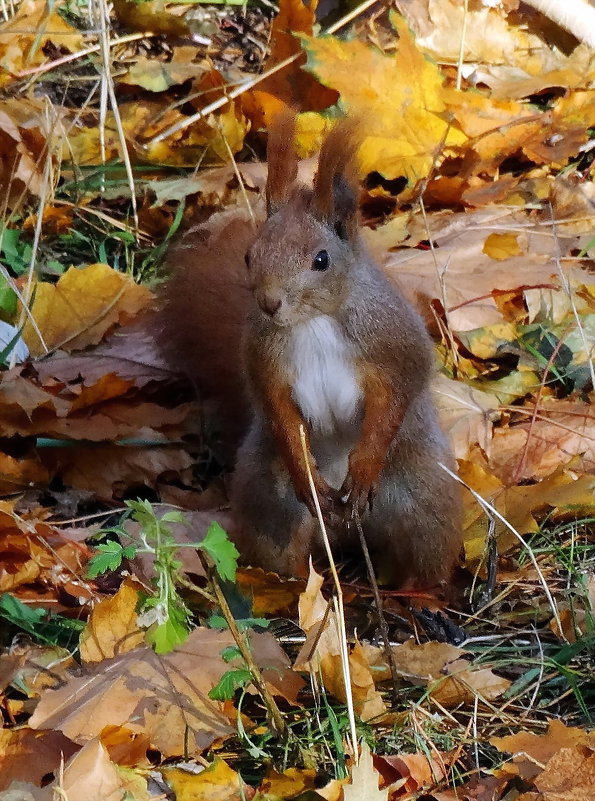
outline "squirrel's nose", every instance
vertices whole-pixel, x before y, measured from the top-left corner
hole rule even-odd
[[[261,309],[267,314],[272,317],[277,313],[282,304],[282,299],[279,293],[269,291],[258,295],[258,303]]]

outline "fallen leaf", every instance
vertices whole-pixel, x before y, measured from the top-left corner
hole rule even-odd
[[[341,656],[341,647],[338,634],[338,626],[334,612],[327,613],[327,603],[321,593],[323,578],[311,567],[306,589],[299,601],[299,625],[306,633],[306,639],[294,663],[294,670],[321,673],[326,689],[339,700],[345,700],[346,693]],[[376,690],[374,680],[364,650],[357,641],[349,656],[349,663],[351,682],[350,692],[356,712],[364,721],[380,717],[386,713],[386,706],[380,693]]]
[[[10,19],[4,21],[0,26],[0,65],[6,71],[3,82],[8,83],[6,73],[14,75],[26,67],[30,68],[44,63],[46,59],[44,48],[50,43],[57,48],[63,48],[68,52],[75,52],[83,48],[84,42],[81,32],[67,22],[59,12],[59,8],[64,7],[64,3],[60,0],[49,6],[42,0],[23,0]]]
[[[301,37],[308,56],[307,68],[326,86],[339,92],[342,104],[349,114],[366,119],[366,136],[360,147],[358,156],[362,175],[376,171],[390,180],[404,175],[413,186],[430,174],[439,147],[466,142],[466,136],[447,122],[444,116],[446,106],[442,96],[443,78],[437,65],[418,50],[411,32],[403,19],[393,14],[392,20],[398,35],[396,55],[386,56],[376,48],[354,39],[345,41],[335,37]]]
[[[144,640],[145,631],[137,624],[137,608],[139,601],[138,588],[129,580],[125,580],[116,594],[100,601],[93,609],[87,624],[80,637],[80,654],[83,661],[89,663],[102,661],[130,651],[140,645]]]
[[[210,765],[198,773],[178,767],[163,768],[163,774],[175,794],[176,801],[244,801],[246,794],[245,786],[240,774],[235,771],[223,759],[217,758]]]
[[[343,795],[344,801],[388,801],[388,788],[380,790],[378,786],[380,777],[379,772],[375,769],[371,752],[367,743],[363,740],[359,762],[351,768],[351,781],[343,786]]]
[[[79,744],[83,744],[98,736],[106,726],[124,726],[134,733],[144,733],[150,738],[151,744],[166,756],[182,755],[189,748],[189,753],[200,752],[218,738],[228,736],[233,730],[222,710],[222,705],[209,699],[206,695],[228,668],[220,656],[222,650],[232,642],[228,633],[196,628],[182,648],[160,657],[147,647],[137,649],[86,669],[80,675],[71,677],[60,689],[45,691],[29,723],[33,729],[57,729]]]
[[[61,755],[66,760],[80,748],[61,733],[56,731],[36,731],[25,727],[14,729],[3,728],[0,732],[0,790],[4,790],[16,781],[31,781],[40,786],[42,778],[58,771]]]
[[[145,779],[139,775],[133,778],[110,760],[108,752],[98,739],[92,739],[76,754],[71,758],[65,767],[63,776],[55,782],[55,788],[59,787],[69,801],[119,801],[126,796],[138,801],[148,801],[149,797]]]
[[[513,770],[525,779],[532,779],[540,773],[543,768],[561,749],[570,750],[580,747],[595,749],[595,733],[590,733],[580,727],[568,727],[561,721],[553,719],[548,722],[548,728],[545,734],[540,735],[526,730],[522,730],[515,734],[502,737],[492,737],[489,742],[500,751],[512,753],[514,766],[507,763],[506,767],[507,771]]]
[[[520,255],[523,251],[519,243],[519,235],[511,232],[499,234],[495,233],[488,236],[485,241],[483,248],[483,252],[487,255],[496,260],[505,260],[513,256]]]
[[[432,388],[443,428],[448,434],[453,447],[454,456],[458,459],[467,459],[472,446],[477,445],[489,456],[491,449],[494,423],[501,417],[499,400],[493,395],[482,391],[462,382],[449,379],[439,374],[433,381]]]
[[[132,279],[104,264],[95,264],[82,268],[69,268],[55,285],[43,282],[37,285],[35,296],[31,311],[48,349],[80,350],[91,344],[96,344],[117,324],[125,324],[150,305],[152,295],[148,289],[134,283]],[[41,355],[46,351],[29,320],[23,331],[23,337],[33,355]]]

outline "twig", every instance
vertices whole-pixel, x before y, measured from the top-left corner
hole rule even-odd
[[[399,679],[395,662],[393,651],[391,647],[388,625],[384,614],[382,600],[379,590],[360,518],[359,511],[355,505],[353,512],[354,519],[365,560],[369,579],[375,601],[379,624],[383,640],[385,654],[390,670],[392,683],[393,697],[393,702],[396,704],[398,696],[399,686]]]
[[[336,595],[333,599],[335,610],[338,636],[340,647],[342,669],[351,739],[351,749],[355,763],[359,765],[359,750],[357,746],[357,735],[352,693],[347,638],[346,633],[342,590],[335,564],[319,502],[313,478],[309,459],[304,425],[300,424],[300,437],[307,475],[311,493],[315,506],[318,520],[334,583]]]
[[[249,80],[234,89],[228,94],[214,101],[200,111],[169,127],[154,137],[145,144],[145,148],[161,141],[171,135],[183,130],[192,124],[202,119],[234,99],[291,64],[304,54],[301,50],[272,67],[264,73]],[[328,28],[324,33],[331,34],[343,27],[378,1],[379,0],[365,0],[361,4]]]
[[[455,473],[443,463],[437,462],[438,466],[442,469],[452,478],[467,489],[479,503],[486,513],[496,516],[515,537],[526,550],[533,565],[537,573],[538,578],[543,588],[554,618],[558,626],[560,632],[560,636],[566,640],[561,623],[557,606],[552,596],[540,566],[532,550],[519,533],[503,516],[497,509],[488,502],[475,490],[466,483]]]
[[[267,710],[274,730],[280,737],[287,738],[289,733],[286,723],[274,699],[267,686],[260,669],[254,660],[250,649],[247,645],[245,637],[238,628],[233,614],[221,589],[215,570],[210,565],[206,565],[207,571],[215,596],[232,635],[237,645],[243,659],[252,677],[253,682],[262,698]]]

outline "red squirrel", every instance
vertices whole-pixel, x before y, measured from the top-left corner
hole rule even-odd
[[[323,144],[312,189],[298,185],[293,120],[287,114],[271,126],[268,145],[267,218],[254,229],[238,211],[222,215],[216,229],[192,228],[173,246],[168,261],[174,273],[164,287],[162,312],[165,349],[192,378],[201,393],[217,400],[220,417],[232,441],[239,442],[229,498],[237,529],[232,533],[246,562],[285,574],[305,575],[309,556],[322,550],[300,437],[300,424],[305,428],[309,460],[320,505],[334,542],[341,546],[358,535],[346,522],[357,505],[370,553],[380,579],[396,586],[431,586],[449,577],[461,544],[460,503],[457,485],[436,463],[454,466],[449,447],[440,427],[429,389],[434,350],[420,316],[370,257],[360,237],[354,164],[356,137],[351,122],[338,123]]]

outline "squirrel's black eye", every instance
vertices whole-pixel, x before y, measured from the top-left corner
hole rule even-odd
[[[316,255],[313,260],[312,265],[312,269],[320,271],[323,271],[327,269],[329,265],[329,258],[328,254],[326,250],[320,250]]]
[[[251,268],[250,267],[250,260],[249,253],[246,253],[244,257],[245,264],[247,269]]]

